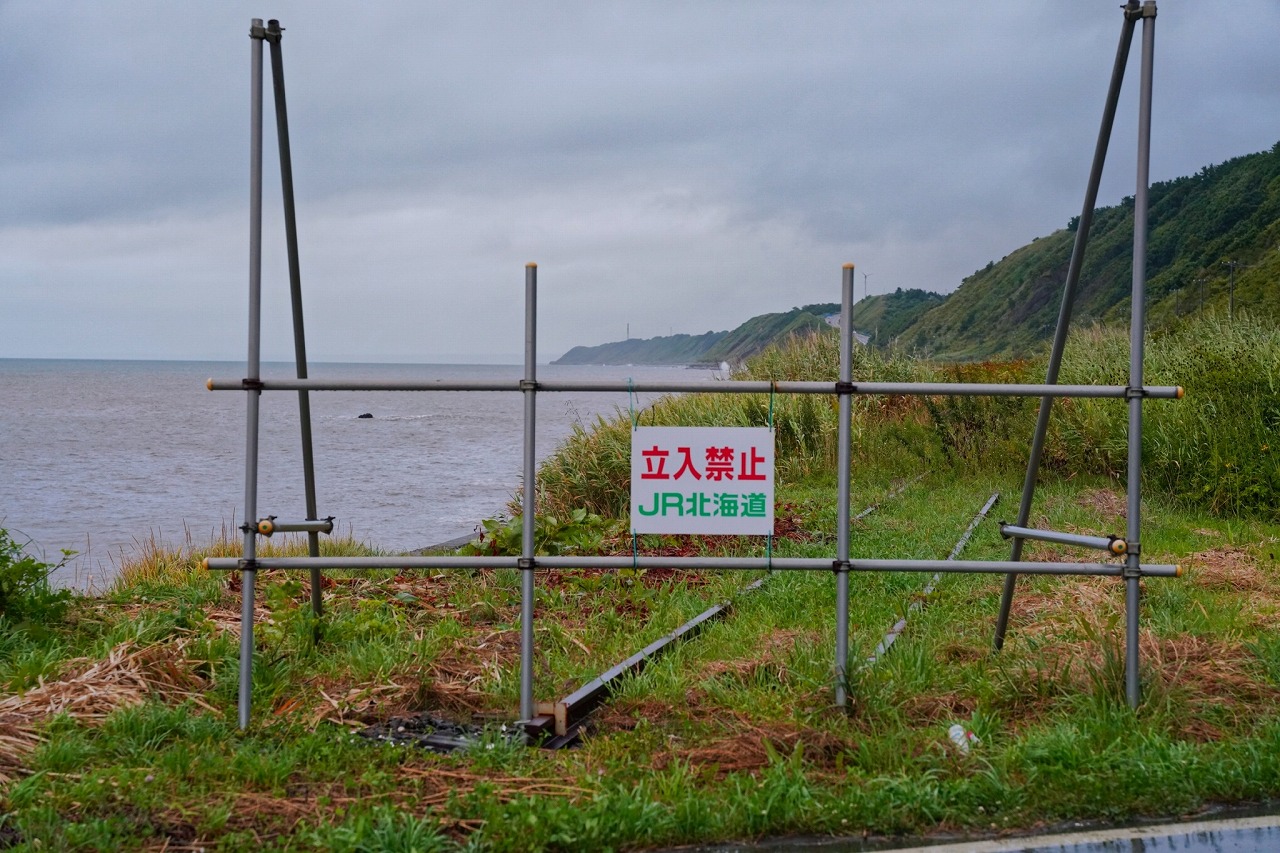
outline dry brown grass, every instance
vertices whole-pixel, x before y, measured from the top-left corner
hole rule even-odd
[[[1081,507],[1092,511],[1104,517],[1123,519],[1127,519],[1127,497],[1111,489],[1100,488],[1086,491],[1080,494],[1076,500],[1076,504]]]
[[[280,699],[272,712],[281,718],[287,715],[305,719],[312,729],[326,723],[347,727],[361,727],[393,716],[427,711],[451,719],[467,718],[476,713],[495,710],[495,699],[485,683],[505,676],[517,665],[519,653],[518,632],[512,631],[476,631],[429,663],[407,667],[376,680],[357,682],[333,678],[310,680],[298,694]]]
[[[52,682],[40,681],[33,689],[0,699],[0,784],[7,785],[23,772],[25,759],[43,741],[42,726],[55,715],[64,714],[86,725],[97,725],[116,709],[140,705],[155,695],[173,703],[189,701],[217,713],[201,696],[209,685],[196,672],[196,663],[184,658],[184,641],[138,648],[127,642],[114,647],[104,660],[78,658],[67,661],[64,668],[73,674]]]
[[[1100,675],[1123,649],[1124,588],[1110,578],[1084,577],[1056,581],[1054,593],[1024,592],[1015,598],[1011,623],[1014,627],[1011,651],[1023,657],[1009,669],[1008,683],[1012,691],[1007,703],[1011,726],[1033,722],[1059,697],[1100,689]],[[1201,741],[1217,738],[1222,732],[1205,718],[1239,718],[1280,702],[1280,690],[1257,671],[1256,657],[1240,642],[1229,639],[1210,639],[1189,634],[1161,638],[1145,627],[1139,634],[1139,660],[1157,694],[1174,697],[1186,710],[1181,723],[1182,736]],[[1239,548],[1196,554],[1202,586],[1254,593],[1254,597],[1275,593],[1276,584]],[[1035,651],[1018,650],[1025,644]]]
[[[486,795],[505,803],[520,797],[557,797],[577,800],[590,795],[590,790],[558,781],[533,777],[478,774],[434,764],[408,764],[397,768],[397,784],[394,790],[379,792],[352,791],[347,782],[290,785],[283,795],[266,792],[241,792],[233,794],[225,827],[218,834],[230,830],[251,833],[265,846],[292,837],[301,826],[340,822],[345,812],[364,804],[384,804],[414,818],[434,818],[443,830],[460,839],[482,828],[484,821],[452,817],[442,810],[452,799],[469,797],[482,786]],[[216,837],[203,838],[182,807],[176,806],[146,817],[158,836],[143,850],[166,851],[196,851],[216,847]]]
[[[898,706],[904,718],[913,726],[922,727],[929,727],[941,722],[952,722],[971,718],[977,707],[976,697],[957,691],[913,693]]]
[[[1054,582],[1054,589],[1050,592],[1021,590],[1015,595],[1010,612],[1011,634],[1034,638],[1047,632],[1060,633],[1063,624],[1079,624],[1081,619],[1094,628],[1101,628],[1123,611],[1124,586],[1114,578],[1095,576],[1069,576]]]
[[[857,748],[854,743],[830,732],[782,721],[772,721],[766,726],[757,725],[740,712],[728,712],[717,717],[723,733],[684,749],[672,749],[654,758],[654,766],[661,769],[676,759],[717,778],[740,772],[754,774],[777,760],[792,755],[798,747],[807,766],[817,770],[834,770],[842,757]]]
[[[1190,582],[1205,589],[1234,591],[1244,593],[1259,593],[1273,596],[1280,592],[1280,578],[1261,569],[1257,558],[1246,549],[1232,546],[1223,547],[1195,553],[1188,556],[1184,562],[1188,569]]]
[[[719,677],[728,677],[741,682],[752,680],[763,675],[780,684],[785,684],[788,680],[787,661],[794,653],[798,645],[805,641],[811,642],[820,641],[821,637],[815,633],[796,630],[777,630],[764,635],[750,657],[730,660],[721,659],[705,662],[699,669],[696,680],[700,682]]]
[[[1170,698],[1182,709],[1177,726],[1181,737],[1203,742],[1217,739],[1223,733],[1211,719],[1231,720],[1233,725],[1244,725],[1246,716],[1256,716],[1261,708],[1274,708],[1280,701],[1280,690],[1257,671],[1256,659],[1242,644],[1187,635],[1161,638],[1144,629],[1139,636],[1139,652],[1142,669],[1150,674],[1147,688],[1151,695]],[[1011,692],[1003,704],[1008,723],[1015,731],[1027,725],[1034,725],[1059,698],[1100,690],[1106,663],[1098,637],[1086,639],[1059,637],[1039,647],[1034,656],[1022,659],[1010,668],[1007,684]],[[1111,631],[1100,638],[1114,650],[1123,649],[1123,639],[1119,631]]]

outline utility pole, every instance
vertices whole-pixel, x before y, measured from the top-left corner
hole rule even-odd
[[[1234,259],[1221,262],[1223,266],[1227,266],[1230,270],[1229,301],[1229,322],[1233,322],[1234,318],[1234,275],[1237,268],[1243,265],[1240,261]]]
[[[1208,279],[1204,277],[1199,277],[1193,281],[1198,285],[1199,301],[1199,309],[1201,314],[1203,314],[1204,304],[1204,286]]]

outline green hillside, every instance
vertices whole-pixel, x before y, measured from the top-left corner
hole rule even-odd
[[[630,339],[593,346],[576,346],[552,363],[557,364],[691,364],[704,361],[704,354],[729,333],[725,331],[715,332],[709,331],[702,335],[679,334],[648,339]]]
[[[830,328],[823,316],[802,308],[794,308],[789,312],[760,315],[752,318],[733,330],[708,350],[704,357],[706,361],[739,364],[747,358],[760,352],[771,343],[780,342],[791,336],[816,332]]]
[[[927,311],[942,304],[947,298],[939,294],[917,289],[904,290],[900,288],[894,292],[866,298],[855,304],[852,317],[854,329],[866,335],[872,345],[888,345],[921,318]]]
[[[1147,320],[1150,329],[1172,328],[1191,315],[1234,313],[1280,319],[1280,145],[1268,151],[1239,157],[1189,176],[1151,185]],[[853,307],[853,328],[868,337],[872,346],[893,347],[938,359],[958,361],[1029,356],[1044,346],[1053,334],[1078,219],[1073,217],[1065,228],[1031,242],[968,276],[949,297],[913,288],[863,299]],[[840,311],[837,303],[823,303],[754,317],[732,331],[630,340],[572,349],[555,364],[687,364],[728,362],[735,365],[788,336],[829,329],[825,318]],[[1133,197],[1096,211],[1073,313],[1073,325],[1128,323],[1132,271]]]
[[[718,364],[722,362],[738,364],[773,343],[781,342],[792,335],[809,333],[829,328],[824,316],[839,312],[839,304],[816,304],[792,309],[787,312],[755,316],[730,332],[708,332],[701,336],[679,335],[663,336],[647,339],[634,339],[593,346],[577,346],[552,363],[559,364]]]
[[[1280,147],[1279,142],[1270,151],[1240,157],[1201,170],[1198,174],[1152,185],[1148,266],[1148,324],[1151,329],[1174,325],[1184,316],[1200,311],[1228,314],[1231,300],[1229,261],[1235,261],[1234,311],[1280,318]],[[967,277],[943,303],[926,312],[898,335],[898,346],[938,358],[959,360],[1027,355],[1052,337],[1074,237],[1075,217],[1065,229],[1036,240]],[[1128,322],[1132,269],[1133,197],[1121,204],[1096,210],[1072,322]]]

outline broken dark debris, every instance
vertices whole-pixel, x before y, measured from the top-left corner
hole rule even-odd
[[[418,714],[404,717],[397,716],[358,731],[357,735],[373,742],[390,743],[401,746],[416,746],[436,752],[445,753],[472,748],[487,741],[491,742],[506,737],[513,739],[520,737],[520,733],[515,728],[504,725],[483,725],[460,723],[446,720],[427,714]]]
[[[502,741],[521,744],[526,742],[525,730],[517,724],[473,723],[462,723],[443,719],[426,713],[392,717],[386,721],[374,724],[356,732],[358,736],[374,743],[389,743],[399,746],[414,746],[439,753],[448,753],[476,748]],[[579,742],[579,732],[575,731],[566,736],[547,738],[531,741],[531,745],[539,745],[549,749],[577,746]]]

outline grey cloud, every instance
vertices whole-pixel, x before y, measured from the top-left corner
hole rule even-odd
[[[349,321],[348,339],[369,350],[418,331],[450,351],[502,347],[501,338],[435,320],[444,299],[464,313],[510,319],[509,282],[527,259],[543,262],[556,315],[547,346],[568,346],[630,320],[650,334],[728,327],[753,314],[828,297],[840,261],[856,260],[877,285],[950,289],[973,269],[1064,223],[1078,211],[1120,23],[1117,1],[1038,4],[664,3],[276,4],[281,19],[306,284],[315,297],[317,329]],[[46,3],[9,0],[0,14],[0,334],[16,356],[44,343],[4,317],[33,311],[18,295],[38,280],[48,292],[39,322],[78,324],[86,301],[115,316],[85,283],[98,276],[120,304],[143,304],[157,331],[132,337],[132,353],[179,356],[197,342],[164,332],[164,318],[217,291],[221,318],[241,311],[246,248],[249,22],[260,4],[70,3],[51,13]],[[1275,143],[1280,60],[1271,45],[1280,7],[1264,0],[1233,3],[1229,16],[1207,4],[1165,1],[1158,20],[1154,179],[1168,178]],[[1132,65],[1102,199],[1110,203],[1131,192],[1137,65]],[[269,260],[279,275],[278,190],[269,95],[267,149]],[[363,299],[335,322],[322,309],[349,298],[356,279]],[[198,339],[199,353],[239,351],[211,333]],[[88,355],[98,343],[86,332],[76,336]],[[57,247],[75,240],[74,258]]]

